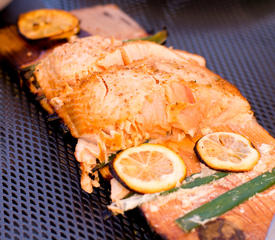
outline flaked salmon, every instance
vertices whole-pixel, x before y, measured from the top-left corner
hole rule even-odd
[[[256,122],[248,102],[235,87],[207,69],[203,58],[186,52],[167,48],[153,43],[138,41],[125,43],[117,40],[98,37],[91,37],[58,47],[41,62],[36,69],[35,76],[43,92],[51,105],[69,128],[73,136],[79,139],[74,153],[82,168],[81,185],[85,191],[90,192],[99,185],[97,172],[92,171],[98,162],[106,162],[111,154],[148,141],[165,145],[181,155],[186,164],[188,175],[200,172],[206,168],[196,157],[193,150],[195,142],[201,137],[211,132],[224,131],[239,133],[247,137],[261,153],[261,157],[254,170],[244,173],[235,173],[211,183],[191,189],[179,190],[166,196],[162,196],[143,204],[141,208],[150,225],[160,234],[169,239],[246,239],[264,239],[268,225],[275,211],[274,187],[256,196],[225,214],[215,221],[190,233],[184,233],[175,223],[176,219],[191,210],[260,174],[273,168],[275,164],[275,140]],[[130,192],[113,179],[111,183],[112,189],[112,201],[118,201]],[[85,48],[90,45],[90,50]],[[98,42],[94,46],[93,41]]]

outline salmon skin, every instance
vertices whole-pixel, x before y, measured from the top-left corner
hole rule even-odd
[[[135,41],[126,43],[116,40],[94,36],[60,46],[42,60],[35,70],[35,76],[41,91],[46,97],[48,102],[69,128],[73,136],[78,138],[75,155],[81,166],[81,187],[88,192],[92,192],[94,187],[99,186],[98,173],[93,171],[98,161],[106,162],[111,154],[148,141],[165,145],[181,155],[187,166],[188,175],[200,172],[206,168],[196,157],[193,150],[195,142],[201,137],[211,132],[225,131],[238,133],[248,138],[260,152],[261,158],[253,170],[245,173],[233,173],[224,178],[211,183],[191,189],[182,189],[168,195],[159,197],[140,206],[151,227],[167,239],[264,239],[270,221],[275,211],[275,196],[273,187],[254,197],[215,220],[190,233],[185,233],[174,223],[177,218],[208,201],[274,167],[275,163],[275,140],[256,121],[247,101],[234,86],[206,68],[204,59],[199,56],[144,41]],[[114,179],[111,180],[113,202],[123,198],[128,192]],[[88,175],[94,175],[92,180]]]

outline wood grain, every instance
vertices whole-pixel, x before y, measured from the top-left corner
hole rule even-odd
[[[135,21],[114,4],[110,4],[106,5],[101,5],[94,7],[90,8],[78,9],[70,12],[75,15],[80,21],[80,29],[89,35],[99,35],[105,37],[113,37],[122,40],[127,39],[138,38],[143,37],[147,35],[144,29]]]

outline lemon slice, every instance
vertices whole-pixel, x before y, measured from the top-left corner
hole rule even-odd
[[[198,157],[203,161],[209,166],[215,169],[221,170],[238,171],[248,171],[252,169],[257,163],[260,157],[259,153],[252,145],[250,141],[246,138],[238,134],[227,132],[216,132],[207,135],[198,140],[195,146],[195,151]]]
[[[154,193],[164,191],[174,187],[184,179],[186,175],[186,167],[184,161],[173,151],[163,146],[155,144],[143,144],[139,146],[130,148],[118,154],[116,158],[111,163],[111,170],[113,175],[123,184],[130,189],[140,193]]]
[[[67,33],[68,32],[72,32],[75,28],[77,31],[79,24],[79,20],[74,16],[70,13],[63,10],[53,9],[40,9],[25,13],[20,15],[17,23],[19,30],[26,38],[34,40],[46,38],[56,36]]]

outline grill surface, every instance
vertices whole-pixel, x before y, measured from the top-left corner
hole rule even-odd
[[[151,231],[138,210],[127,213],[126,216],[108,216],[105,209],[109,202],[109,186],[104,184],[92,194],[87,194],[80,189],[78,165],[73,156],[75,141],[69,136],[64,136],[53,123],[47,123],[45,114],[39,105],[25,91],[20,89],[15,72],[2,65],[0,69],[0,220],[0,239],[135,239],[155,239],[159,237]],[[205,57],[209,68],[237,86],[251,104],[260,123],[274,136],[275,132],[275,66],[275,30],[275,1],[269,0],[258,1],[254,0],[232,1],[225,0],[191,1],[184,0],[180,1],[126,1],[115,1],[122,9],[134,18],[149,31],[157,30],[164,26],[168,27],[170,34],[167,44],[199,54]],[[51,0],[43,2],[46,7],[55,8],[71,9],[94,5],[103,1]]]

